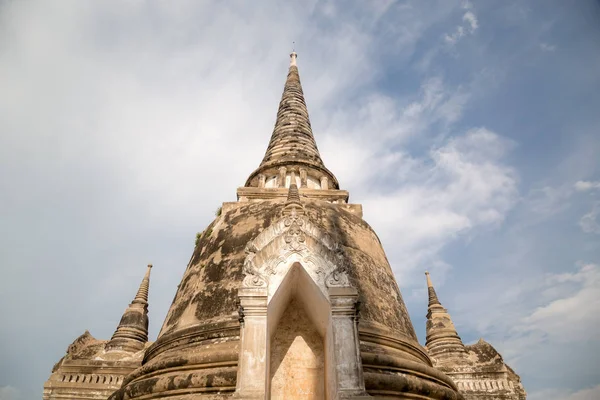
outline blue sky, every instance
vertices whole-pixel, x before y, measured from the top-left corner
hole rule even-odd
[[[314,132],[324,161],[351,195],[351,201],[363,204],[365,217],[381,238],[422,342],[427,301],[423,271],[428,270],[465,343],[485,337],[521,376],[530,399],[587,399],[600,397],[600,296],[600,19],[598,1],[387,1],[359,2],[308,1],[293,5],[276,2],[65,1],[60,3],[32,2],[0,2],[0,267],[3,278],[0,282],[0,400],[22,400],[41,396],[42,384],[71,341],[87,329],[97,338],[109,339],[150,262],[154,264],[150,295],[151,338],[155,338],[192,251],[195,234],[209,224],[221,202],[235,200],[235,191],[260,162],[269,140],[293,40]]]

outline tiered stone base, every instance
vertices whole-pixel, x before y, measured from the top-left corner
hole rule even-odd
[[[131,373],[125,380],[122,388],[113,394],[108,400],[137,400],[158,399],[183,400],[200,399],[221,400],[227,398],[236,398],[237,365],[239,349],[239,322],[232,318],[231,320],[194,327],[185,332],[180,331],[175,334],[163,337],[148,350],[144,366]],[[420,399],[457,400],[462,398],[453,382],[445,375],[432,367],[431,362],[421,346],[411,340],[395,335],[386,328],[374,323],[361,322],[359,326],[362,359],[366,389],[371,398],[390,399]],[[367,398],[362,396],[349,398]]]

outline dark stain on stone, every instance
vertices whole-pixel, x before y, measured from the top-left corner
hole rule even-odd
[[[206,387],[213,387],[214,380],[215,376],[212,374],[208,374],[206,377]]]
[[[222,280],[223,276],[223,270],[222,265],[210,261],[204,269],[204,282],[217,282]]]
[[[221,286],[215,285],[208,285],[206,289],[197,293],[196,294],[193,299],[193,303],[196,304],[196,311],[195,316],[200,320],[210,318],[216,315],[227,314],[234,310],[235,308],[237,289],[229,290]]]
[[[172,306],[170,315],[166,325],[171,326],[175,324],[179,319],[183,313],[190,303],[192,299],[188,299],[176,305],[175,304],[175,300],[173,305],[176,307]]]

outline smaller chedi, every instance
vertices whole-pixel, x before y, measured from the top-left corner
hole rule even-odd
[[[148,265],[146,273],[133,300],[125,311],[115,332],[109,341],[95,339],[87,330],[68,347],[66,355],[54,366],[50,377],[44,386],[43,400],[55,399],[106,399],[116,390],[121,387],[124,377],[142,365],[144,351],[149,344],[148,339],[148,298],[150,274],[152,265]]]
[[[428,307],[426,330],[426,348],[432,360],[434,366],[450,377],[456,384],[459,390],[466,400],[526,400],[526,393],[518,375],[504,362],[502,357],[493,346],[482,339],[472,345],[464,345],[447,310],[441,305],[428,272],[426,272],[429,302]]]

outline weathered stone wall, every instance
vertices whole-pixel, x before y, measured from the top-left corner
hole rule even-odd
[[[257,203],[238,203],[237,207],[231,207],[206,228],[185,273],[159,335],[158,344],[163,336],[169,336],[174,332],[190,327],[197,326],[202,322],[234,315],[237,311],[237,290],[244,278],[243,267],[245,256],[245,246],[282,214],[283,202],[274,200]],[[398,333],[416,341],[416,336],[397,284],[377,236],[362,218],[343,210],[343,206],[324,202],[306,201],[305,205],[311,221],[315,222],[337,242],[341,245],[352,267],[349,271],[350,282],[358,289],[361,303],[361,319],[379,321]]]
[[[433,358],[434,366],[449,376],[457,385],[466,400],[526,400],[526,393],[518,375],[506,364],[501,356],[492,345],[480,339],[476,344],[464,346],[464,353],[458,353],[451,357]]]
[[[292,300],[284,312],[285,317],[281,321],[272,339],[270,360],[271,366],[271,400],[321,400],[325,398],[325,367],[323,340],[301,306],[297,301]]]
[[[184,392],[203,397],[233,393],[236,387],[240,346],[240,326],[238,312],[238,289],[242,287],[245,276],[246,245],[282,217],[285,198],[229,204],[204,232],[183,277],[157,340],[146,352],[144,365],[126,378],[123,388],[110,398],[115,400],[141,398],[181,398],[175,394]],[[360,349],[363,361],[367,357],[368,365],[365,369],[365,383],[373,394],[394,398],[403,393],[429,393],[430,399],[459,399],[458,395],[449,379],[432,368],[430,360],[418,342],[397,284],[379,240],[371,228],[360,216],[346,210],[348,204],[334,204],[302,197],[301,203],[309,221],[333,243],[338,246],[343,256],[350,285],[356,289],[361,303],[359,331],[361,343]],[[423,379],[428,373],[436,378]]]

